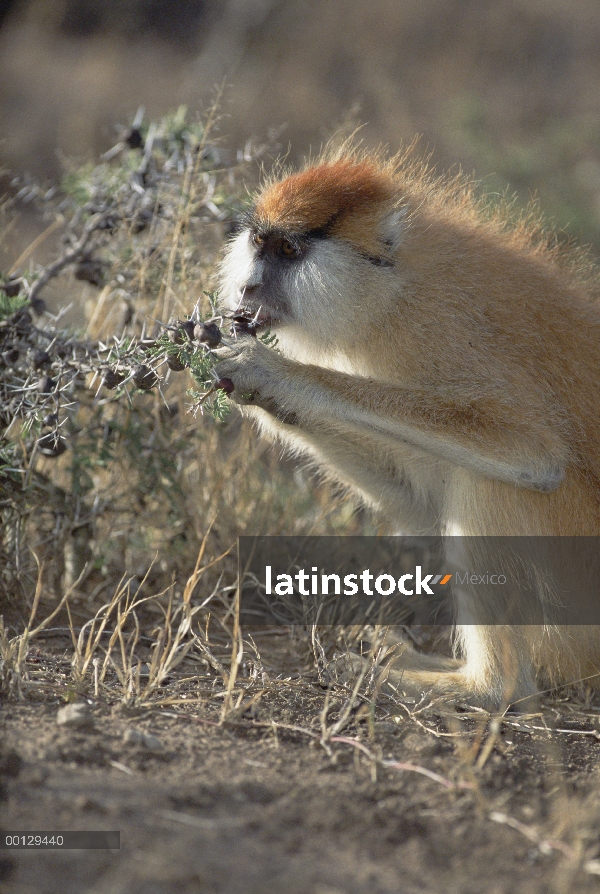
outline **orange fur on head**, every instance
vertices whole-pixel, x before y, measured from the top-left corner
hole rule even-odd
[[[364,250],[377,250],[382,213],[392,208],[396,197],[393,183],[388,172],[373,160],[360,160],[347,157],[334,161],[321,163],[268,186],[257,202],[254,211],[256,218],[263,226],[275,228],[298,234],[324,229],[332,236],[340,236]]]

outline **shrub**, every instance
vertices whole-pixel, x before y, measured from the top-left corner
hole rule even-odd
[[[194,339],[193,323],[209,318],[222,325],[211,289],[216,256],[248,198],[242,179],[251,180],[266,147],[248,148],[229,159],[211,139],[212,120],[189,125],[184,109],[156,124],[137,119],[99,163],[68,172],[60,188],[49,192],[33,182],[18,182],[17,198],[3,208],[5,219],[27,198],[62,231],[61,248],[51,264],[0,278],[0,593],[14,606],[30,605],[42,565],[45,597],[53,601],[67,589],[76,587],[72,606],[84,602],[83,616],[125,576],[136,586],[182,592],[203,542],[207,564],[232,548],[237,534],[314,529],[332,533],[353,511],[343,506],[332,520],[330,494],[322,487],[314,494],[300,475],[292,484],[276,459],[232,413],[225,425],[202,413],[207,405],[221,421],[228,412],[223,392],[213,392],[204,400],[211,381],[205,348]],[[51,280],[59,280],[62,290],[84,313],[84,326],[76,331],[63,325],[64,304],[51,314],[46,307],[43,290]],[[207,575],[212,581],[220,573],[235,574],[234,552]],[[192,318],[191,330],[181,325]]]

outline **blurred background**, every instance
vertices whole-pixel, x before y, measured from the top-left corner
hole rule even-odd
[[[279,128],[279,145],[296,162],[338,129],[363,123],[362,138],[369,145],[387,144],[392,150],[418,133],[440,167],[459,166],[483,179],[484,189],[517,192],[521,202],[536,194],[543,209],[567,232],[600,249],[600,5],[594,0],[149,0],[0,0],[0,166],[55,182],[63,172],[67,158],[79,163],[97,156],[117,141],[116,125],[129,123],[140,105],[152,119],[185,104],[190,118],[208,107],[222,84],[220,136],[225,146],[243,146],[246,139],[266,140]]]

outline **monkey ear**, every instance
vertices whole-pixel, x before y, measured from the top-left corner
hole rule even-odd
[[[406,216],[407,210],[406,206],[395,208],[390,212],[387,213],[382,222],[381,229],[381,237],[387,249],[394,253],[401,244],[404,228],[404,224]]]

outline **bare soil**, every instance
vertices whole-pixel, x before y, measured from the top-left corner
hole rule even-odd
[[[297,659],[278,636],[270,653],[266,643],[262,657],[270,671],[226,723],[219,720],[219,693],[183,667],[178,682],[180,703],[132,709],[88,696],[91,724],[81,729],[57,725],[57,713],[66,700],[39,687],[23,701],[1,704],[1,822],[3,830],[120,830],[121,850],[0,851],[0,890],[9,894],[155,894],[190,892],[233,894],[398,894],[402,892],[494,893],[600,891],[600,787],[598,783],[600,707],[577,700],[547,701],[536,715],[505,715],[496,733],[486,714],[442,705],[416,705],[384,697],[358,699],[347,726],[336,736],[328,735],[348,695],[339,686],[330,692],[306,667],[302,674],[289,671]],[[54,638],[31,652],[30,666],[68,666],[68,641]]]

